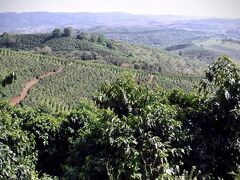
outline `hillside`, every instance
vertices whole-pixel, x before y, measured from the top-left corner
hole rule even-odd
[[[164,50],[156,48],[152,48],[145,46],[126,43],[121,41],[107,40],[103,35],[91,34],[83,32],[76,34],[73,31],[72,34],[68,36],[62,35],[56,37],[51,34],[37,34],[15,35],[4,33],[0,38],[0,47],[5,48],[10,48],[16,50],[26,50],[49,55],[53,55],[57,57],[61,57],[69,59],[78,60],[91,61],[99,63],[112,64],[123,67],[145,70],[150,72],[168,74],[200,74],[206,68],[206,64],[197,61],[182,57],[178,55],[173,55]]]
[[[232,58],[236,63],[240,63],[240,46],[238,42],[238,40],[225,38],[217,37],[210,37],[212,38],[207,38],[200,40],[200,39],[192,41],[191,43],[185,44],[181,44],[173,46],[167,47],[166,50],[170,52],[178,54],[184,57],[186,57],[190,59],[194,59],[209,64],[213,62],[221,55],[225,55]]]
[[[135,78],[128,76],[117,79],[113,82],[105,84],[99,87],[98,93],[92,101],[78,103],[78,107],[70,110],[64,108],[64,112],[58,112],[60,104],[55,98],[52,107],[45,104],[39,107],[13,107],[0,99],[0,150],[1,156],[0,179],[34,179],[39,180],[74,179],[87,179],[91,180],[100,179],[137,179],[141,180],[150,179],[235,179],[239,179],[240,150],[239,145],[240,113],[240,69],[227,58],[223,57],[209,67],[202,82],[198,86],[198,91],[188,93],[181,90],[155,89],[145,84],[137,83]],[[35,56],[29,53],[1,50],[2,58],[9,62],[10,68],[12,58],[16,59],[15,64],[19,56],[27,62]],[[67,67],[79,67],[77,71],[92,70],[90,63],[83,62],[81,67],[76,61],[72,65],[68,64]],[[43,77],[50,79],[61,75],[61,71],[55,70],[56,74],[48,77],[41,75],[39,83],[44,81]],[[99,72],[103,70],[109,73],[102,65],[96,65],[93,72]],[[55,89],[61,94],[61,85],[57,88],[59,82],[54,78]],[[112,68],[108,65],[110,73],[121,69],[117,67]],[[44,90],[39,94],[34,95],[43,97],[46,92]],[[150,75],[148,84],[155,78]],[[66,79],[75,84],[76,80]],[[49,84],[45,84],[44,89],[48,89]],[[49,57],[39,56],[41,60]],[[75,91],[81,91],[81,85]],[[58,95],[52,94],[49,99]],[[67,91],[72,85],[63,90]],[[53,65],[58,65],[56,60]]]
[[[56,75],[40,79],[40,81],[31,88],[26,98],[20,104],[34,107],[43,105],[47,105],[55,110],[65,110],[77,107],[81,99],[91,98],[98,89],[101,84],[106,81],[112,82],[125,73],[131,73],[135,75],[136,80],[140,83],[149,84],[151,87],[158,86],[168,89],[176,88],[179,87],[189,92],[199,80],[197,77],[181,76],[158,74],[154,74],[139,70],[132,70],[128,68],[123,68],[111,65],[107,65],[81,61],[77,61],[60,58],[21,51],[14,51],[6,49],[0,49],[0,70],[2,78],[3,79],[11,73],[14,72],[16,75],[16,79],[13,83],[1,88],[2,90],[2,95],[6,100],[19,95],[25,83],[34,78],[39,77],[49,72],[54,71],[60,68],[63,68],[62,72],[56,74]]]
[[[110,27],[96,27],[90,28],[87,30],[93,33],[99,33],[103,34],[107,37],[109,38],[116,39],[129,42],[130,43],[146,45],[161,47],[165,47],[182,43],[187,43],[192,42],[192,41],[197,39],[201,39],[205,37],[211,36],[212,34],[208,32],[201,32],[203,31],[175,28],[170,25],[168,26],[153,26],[146,27],[148,26],[140,27],[122,27],[118,28]]]
[[[193,26],[193,28],[187,27],[191,24],[188,22],[181,27],[172,27],[171,25],[164,27],[165,26],[147,27],[125,27],[117,28],[103,27],[89,28],[88,31],[95,33],[99,33],[103,34],[108,38],[116,39],[129,42],[130,43],[145,45],[148,45],[165,49],[172,54],[177,54],[183,56],[181,57],[209,64],[215,61],[219,56],[224,55],[228,56],[236,61],[240,62],[240,47],[238,42],[240,38],[238,30],[236,27],[240,27],[240,23],[236,20],[235,29],[233,26],[231,31],[225,31],[223,27],[228,27],[221,24],[222,30],[223,31],[219,31],[217,24],[216,28],[206,29],[204,30],[204,21],[202,27],[201,25]],[[216,24],[214,21],[206,20],[214,24]],[[203,28],[202,30],[198,29],[197,30],[197,26]],[[196,20],[192,23],[202,22]],[[226,22],[224,21],[220,21],[221,23]],[[208,25],[212,26],[212,24]]]

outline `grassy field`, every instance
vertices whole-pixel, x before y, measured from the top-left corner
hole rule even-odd
[[[217,38],[212,38],[202,41],[196,41],[195,44],[196,45],[210,51],[214,52],[218,55],[224,55],[228,56],[236,61],[240,62],[240,44],[235,43],[231,42],[223,41],[220,38],[216,37]]]
[[[239,64],[240,62],[240,44],[224,40],[225,39],[217,38],[207,38],[204,40],[199,40],[193,41],[193,43],[189,46],[183,47],[185,48],[170,50],[174,54],[182,55],[180,56],[197,61],[203,62],[208,64],[212,63],[216,60],[221,56],[227,56],[232,59],[235,63]],[[181,45],[177,45],[179,46],[172,46],[175,47],[181,47]]]

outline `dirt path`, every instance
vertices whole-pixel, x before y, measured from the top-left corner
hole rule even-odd
[[[154,76],[155,75],[151,74],[148,81],[149,84],[152,83]]]
[[[56,71],[49,72],[43,75],[38,78],[36,78],[36,77],[29,81],[25,83],[25,84],[19,96],[13,97],[11,98],[9,104],[12,106],[14,106],[18,104],[27,96],[28,92],[32,87],[33,86],[40,80],[44,78],[48,77],[61,72],[64,69],[62,68],[61,68]]]

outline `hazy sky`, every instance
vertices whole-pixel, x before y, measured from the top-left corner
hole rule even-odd
[[[149,14],[172,15],[179,15],[202,16],[218,17],[233,18],[240,18],[240,0],[0,0],[0,12],[26,12],[39,11],[62,12],[117,12],[125,12],[135,14]]]

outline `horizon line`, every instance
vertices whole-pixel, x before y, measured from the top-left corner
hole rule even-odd
[[[73,14],[80,13],[103,14],[109,14],[113,13],[126,14],[136,16],[173,16],[189,18],[193,18],[200,19],[200,18],[205,19],[225,19],[240,20],[240,17],[229,17],[211,16],[202,16],[192,15],[174,14],[163,14],[139,13],[134,13],[119,11],[98,11],[94,12],[88,11],[72,11],[74,12],[66,11],[0,11],[0,14],[7,13],[5,14],[10,13],[22,14],[25,13],[66,13]]]

